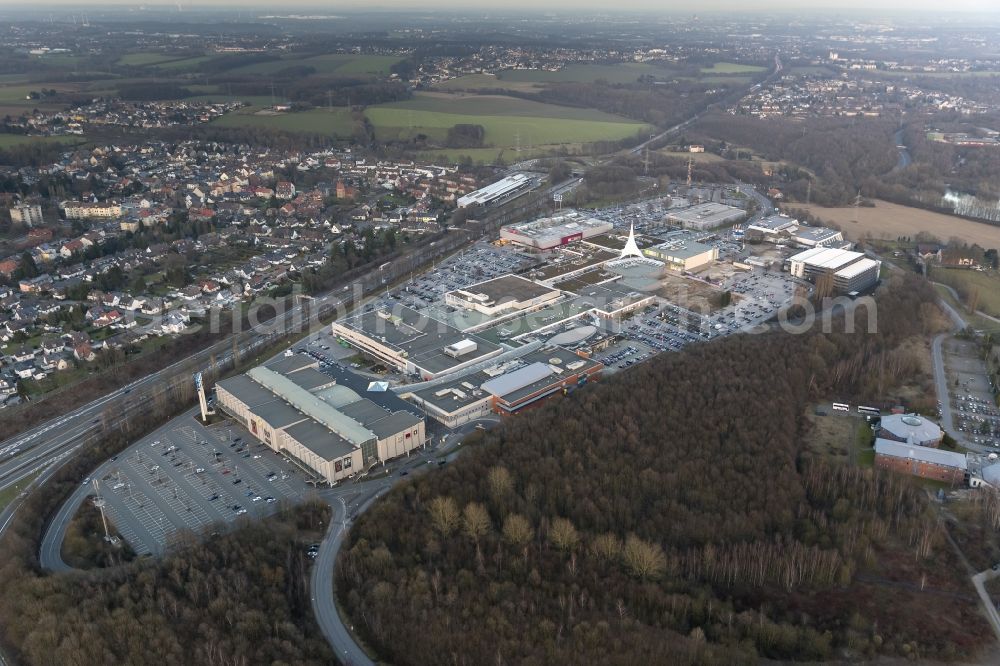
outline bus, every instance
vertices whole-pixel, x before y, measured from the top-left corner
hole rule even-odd
[[[859,405],[857,408],[857,413],[868,416],[880,416],[881,414],[880,410],[877,408],[867,406],[863,406]]]
[[[849,412],[850,408],[848,404],[842,403],[838,403],[834,402],[836,403],[832,403],[832,410],[837,411]]]

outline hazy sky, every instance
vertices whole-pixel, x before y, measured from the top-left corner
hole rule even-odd
[[[621,9],[695,14],[699,12],[729,10],[742,12],[768,10],[791,10],[803,14],[819,9],[836,11],[840,13],[854,9],[871,11],[890,10],[941,12],[959,11],[1000,13],[1000,0],[876,0],[752,0],[617,0],[611,4],[606,0],[507,0],[498,3],[494,0],[372,0],[368,2],[338,2],[299,0],[277,3],[272,0],[181,0],[184,8],[209,7],[258,7],[271,13],[284,13],[306,8],[315,12],[356,11],[386,9],[424,10],[429,9],[449,9],[476,12],[495,10],[499,12],[517,7],[524,7],[542,11],[548,9],[556,11],[574,10],[583,8],[599,10]],[[130,0],[34,0],[27,4],[25,0],[0,0],[0,6],[24,8],[41,4],[93,9],[113,4],[134,6],[177,5],[177,0],[149,0],[145,2]]]

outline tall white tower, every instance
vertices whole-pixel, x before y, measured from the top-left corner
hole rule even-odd
[[[634,232],[634,225],[630,225],[630,230],[628,238],[619,258],[619,259],[623,259],[631,257],[642,258],[644,257],[636,242]]]
[[[194,375],[194,379],[199,400],[202,422],[207,423],[209,414],[203,381],[202,374],[203,373],[199,372]]]

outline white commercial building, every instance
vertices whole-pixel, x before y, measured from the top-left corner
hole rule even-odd
[[[457,206],[462,209],[471,206],[483,206],[508,200],[522,194],[530,189],[533,180],[524,174],[515,174],[463,196],[457,200]]]

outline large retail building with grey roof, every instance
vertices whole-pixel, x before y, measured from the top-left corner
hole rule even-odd
[[[474,373],[443,381],[434,382],[429,387],[418,387],[401,395],[424,409],[429,416],[449,427],[456,427],[494,413],[505,416],[540,404],[549,398],[569,392],[597,378],[604,366],[599,362],[579,355],[562,347],[546,347],[511,361],[497,363]]]
[[[377,463],[401,456],[423,445],[425,438],[424,418],[414,410],[409,410],[399,400],[400,409],[382,399],[374,400],[360,394],[358,386],[350,387],[339,383],[336,376],[320,371],[318,362],[304,355],[293,354],[252,369],[245,374],[220,381],[216,384],[216,403],[221,409],[241,423],[251,434],[273,450],[288,455],[330,484],[365,470]]]

